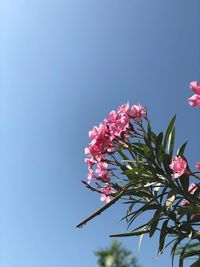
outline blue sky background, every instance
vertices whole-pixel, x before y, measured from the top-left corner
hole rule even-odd
[[[87,173],[83,151],[88,142],[88,131],[102,120],[112,109],[129,100],[132,104],[139,101],[148,108],[149,116],[156,131],[163,130],[173,114],[177,113],[177,146],[189,139],[187,154],[192,166],[200,158],[199,149],[200,142],[199,109],[188,106],[186,99],[192,95],[188,87],[189,81],[200,79],[200,0],[154,0],[150,1],[140,0],[56,0],[20,0],[16,1],[1,0],[0,7],[0,153],[0,267],[96,267],[96,259],[92,251],[110,244],[109,234],[126,231],[126,224],[119,222],[126,209],[118,205],[97,218],[82,229],[76,229],[75,225],[100,206],[99,196],[86,190],[81,183]],[[157,239],[144,239],[141,254],[137,252],[137,237],[121,240],[138,258],[143,267],[170,267],[169,252],[156,259]]]

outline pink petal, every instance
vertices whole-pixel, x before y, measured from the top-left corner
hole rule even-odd
[[[188,104],[194,107],[200,106],[200,95],[194,94],[196,95],[194,95],[188,99]]]
[[[192,89],[192,90],[195,94],[200,95],[200,82],[196,81],[192,81],[190,84],[190,89]]]

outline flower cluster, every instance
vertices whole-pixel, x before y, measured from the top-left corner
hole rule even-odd
[[[88,185],[93,178],[96,181],[96,185],[101,193],[101,200],[108,202],[113,191],[111,178],[115,177],[113,164],[115,168],[119,167],[119,163],[113,160],[116,152],[121,152],[125,149],[129,150],[130,140],[136,133],[134,123],[139,126],[142,119],[147,117],[147,113],[146,108],[139,103],[135,105],[131,106],[127,103],[118,107],[118,110],[112,110],[99,126],[94,126],[92,130],[89,133],[90,142],[88,147],[84,149],[86,157],[85,162],[88,167],[88,172],[87,176],[88,180]],[[180,177],[184,174],[190,175],[187,165],[187,160],[182,156],[174,156],[169,167],[173,172],[171,175],[172,179],[176,179]],[[190,87],[194,93],[192,97],[188,99],[188,103],[193,106],[200,106],[200,82],[196,81],[190,82]],[[196,168],[200,171],[200,162],[196,162]],[[144,141],[144,131],[141,136]],[[130,166],[127,162],[128,169]]]
[[[108,118],[104,119],[103,123],[100,123],[99,127],[95,126],[89,133],[89,137],[91,140],[88,147],[85,150],[85,154],[87,157],[84,162],[88,165],[88,173],[87,177],[90,183],[91,179],[93,179],[106,183],[106,188],[102,186],[101,190],[104,196],[100,199],[107,202],[112,191],[110,188],[110,178],[112,173],[112,169],[109,169],[108,166],[110,162],[109,157],[111,155],[121,147],[127,146],[126,141],[129,138],[133,136],[134,127],[131,122],[132,118],[138,124],[141,120],[147,116],[146,108],[139,103],[130,107],[128,103],[121,105],[115,112],[114,110],[110,112]]]
[[[196,81],[192,81],[190,84],[190,89],[193,91],[194,95],[188,99],[189,106],[190,105],[194,107],[199,106],[200,106],[200,82]]]

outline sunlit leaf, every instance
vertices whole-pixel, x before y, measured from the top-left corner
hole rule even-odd
[[[165,205],[166,207],[170,207],[173,203],[176,197],[176,195],[172,189],[168,194],[167,199]]]
[[[164,148],[166,149],[169,139],[170,133],[172,132],[176,118],[176,114],[171,120],[166,131],[164,139]]]
[[[169,154],[172,159],[172,157],[174,148],[175,136],[175,129],[174,127],[171,133],[170,132],[169,145]]]
[[[142,241],[145,234],[143,234],[145,233],[141,234],[138,242],[138,252],[140,253]],[[143,231],[145,231],[149,228],[147,227],[149,226],[145,225],[142,230]]]

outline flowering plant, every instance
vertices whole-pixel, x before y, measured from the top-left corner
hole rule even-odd
[[[183,266],[184,259],[191,256],[200,256],[200,249],[199,245],[200,237],[200,232],[198,228],[200,224],[200,204],[199,195],[200,191],[199,182],[199,172],[191,170],[184,154],[187,142],[182,145],[175,154],[174,152],[175,134],[175,115],[171,120],[165,132],[155,133],[152,129],[146,108],[139,103],[132,106],[127,103],[118,108],[117,111],[111,111],[109,115],[98,127],[94,127],[89,133],[91,141],[85,151],[87,157],[85,161],[88,167],[87,182],[83,181],[87,188],[93,191],[100,193],[100,200],[107,202],[103,207],[91,215],[78,225],[78,228],[101,213],[115,203],[117,200],[122,199],[127,206],[126,214],[123,218],[127,222],[130,232],[126,233],[110,235],[115,237],[140,236],[140,240],[145,234],[151,237],[157,232],[159,232],[159,236],[158,254],[162,254],[164,250],[167,246],[172,245],[171,251],[173,260],[175,253],[179,253],[179,267]],[[188,99],[188,103],[193,106],[200,106],[200,82],[191,82],[190,87],[195,95]],[[137,225],[137,218],[145,215],[145,223]],[[196,162],[196,169],[200,171],[200,162]],[[180,246],[186,241],[186,245]],[[191,179],[196,181],[191,183]],[[195,264],[200,264],[198,260]]]

